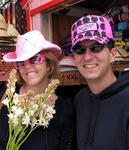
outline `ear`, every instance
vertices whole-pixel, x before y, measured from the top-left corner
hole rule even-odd
[[[110,57],[110,61],[112,64],[115,60],[117,53],[117,52],[116,48],[112,48],[110,53],[111,59]]]

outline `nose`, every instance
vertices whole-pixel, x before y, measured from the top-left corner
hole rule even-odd
[[[86,48],[85,52],[83,56],[83,57],[85,60],[89,60],[93,58],[93,54],[90,49],[91,48]]]

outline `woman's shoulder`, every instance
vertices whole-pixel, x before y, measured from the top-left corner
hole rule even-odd
[[[72,100],[66,97],[59,97],[56,103],[55,107],[56,113],[56,117],[61,119],[62,120],[68,119],[72,120],[74,117],[75,112],[74,108],[74,104],[73,104]]]
[[[3,117],[7,116],[8,110],[6,106],[4,105],[3,105],[0,110],[0,119],[5,118]]]
[[[5,134],[6,134],[8,126],[8,118],[7,113],[8,115],[8,110],[6,106],[4,105],[3,105],[0,111],[0,134],[1,132],[0,136],[0,140],[3,135],[3,138]]]

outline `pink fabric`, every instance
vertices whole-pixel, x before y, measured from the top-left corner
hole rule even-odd
[[[112,30],[109,22],[106,17],[93,15],[87,15],[89,16],[85,16],[81,18],[72,25],[71,32],[72,36],[71,34],[72,46],[73,46],[77,43],[81,41],[86,39],[95,40],[102,44],[107,43],[108,43],[109,39],[113,39]]]
[[[10,52],[4,55],[3,57],[4,61],[10,62],[23,61],[24,61],[30,58],[41,51],[47,50],[51,51],[58,59],[61,55],[61,48],[58,46],[49,42],[50,41],[45,40],[45,39],[42,34],[38,31],[32,31],[28,32],[23,35],[18,36],[16,47],[16,51],[14,52]]]

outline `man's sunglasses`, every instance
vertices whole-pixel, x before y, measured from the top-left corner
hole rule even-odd
[[[106,45],[100,44],[94,44],[87,46],[85,46],[78,44],[76,45],[72,48],[72,52],[80,55],[85,53],[85,52],[87,49],[88,48],[92,51],[90,52],[97,53],[99,52],[102,51],[105,46]]]
[[[25,63],[36,64],[40,64],[44,62],[46,58],[45,57],[45,56],[41,54],[38,54],[25,61],[19,61],[15,63],[16,69],[21,69],[19,68],[24,67]]]

